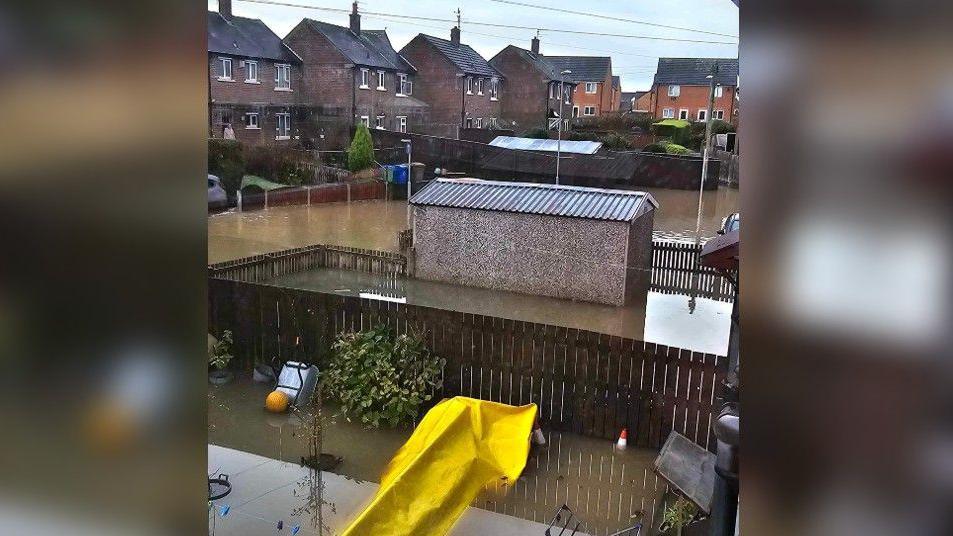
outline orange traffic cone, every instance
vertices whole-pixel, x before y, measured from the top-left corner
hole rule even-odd
[[[627,445],[627,429],[623,428],[617,441],[616,446],[617,450],[622,450],[626,449]]]

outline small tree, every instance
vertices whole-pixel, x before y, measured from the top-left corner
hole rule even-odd
[[[356,130],[347,154],[348,158],[348,167],[350,171],[354,172],[362,170],[371,166],[374,162],[373,143],[369,129],[363,125],[359,125]]]

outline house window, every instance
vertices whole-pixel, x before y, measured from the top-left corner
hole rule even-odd
[[[246,74],[245,81],[247,83],[259,83],[258,72],[258,62],[256,61],[246,60],[245,63]]]
[[[689,118],[689,110],[687,109],[680,109],[679,112],[679,119],[686,120]]]
[[[585,92],[588,94],[595,94],[597,90],[597,83],[591,82],[586,82],[585,85]]]
[[[713,116],[715,119],[722,120],[724,119],[724,110],[718,109],[720,110],[716,110],[713,112]]]
[[[245,129],[259,129],[259,113],[245,113]]]
[[[465,128],[473,128],[473,119],[468,117],[465,121]]]
[[[671,108],[664,108],[662,112],[662,118],[674,118],[674,110]]]
[[[227,111],[222,111],[221,114],[220,119],[220,123],[225,124],[231,124],[231,112]]]
[[[276,64],[276,90],[290,90],[290,65],[284,64]]]
[[[290,139],[290,113],[276,113],[277,126],[276,129],[277,131],[276,140],[285,140]]]
[[[480,128],[482,128],[482,118],[476,118],[474,126],[479,129]]]
[[[483,95],[484,91],[484,80],[483,78],[479,78],[478,80],[477,78],[477,94],[479,95]]]
[[[220,63],[221,73],[218,80],[228,81],[232,81],[232,59],[228,58],[220,58]]]
[[[361,70],[360,86],[358,86],[362,89],[369,89],[369,70],[363,67]]]
[[[412,83],[408,79],[408,74],[399,73],[397,76],[397,81],[396,96],[404,96],[412,94]]]
[[[472,86],[473,81],[472,77],[467,76],[469,77],[466,77],[466,93],[468,94],[472,94]]]
[[[569,119],[565,119],[564,122],[563,126],[563,130],[568,130],[570,129],[570,125],[571,123]]]
[[[577,106],[573,106],[572,111],[572,117],[574,118],[579,116],[579,107]]]
[[[721,98],[723,95],[723,86],[719,85],[717,85],[714,89],[714,97],[717,98]]]
[[[558,99],[559,97],[559,84],[558,84],[554,82],[550,84],[550,92],[549,98],[552,99]]]
[[[490,100],[498,100],[499,96],[499,80],[496,78],[492,78],[490,81],[490,89],[489,87]]]
[[[368,127],[370,126],[369,120],[369,116],[360,116],[360,122],[363,126]]]
[[[596,108],[593,106],[586,106],[585,105],[583,114],[586,116],[594,116],[596,112]]]
[[[385,82],[385,71],[377,71],[377,90],[382,91],[386,91]]]
[[[398,131],[402,133],[406,133],[407,131],[407,117],[403,116],[399,116],[397,117],[398,125]]]
[[[669,85],[668,88],[668,96],[672,97],[676,97],[680,96],[680,86],[678,85]]]
[[[700,109],[698,110],[697,119],[699,121],[705,121],[707,116],[707,110],[705,109]]]
[[[565,87],[564,88],[564,102],[567,104],[571,104],[572,87],[567,86]]]
[[[377,115],[375,121],[375,128],[379,129],[383,129],[384,127],[384,116],[382,115]]]

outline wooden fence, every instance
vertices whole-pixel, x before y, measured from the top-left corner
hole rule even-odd
[[[270,362],[272,358],[302,358],[325,364],[334,338],[342,332],[362,330],[383,323],[399,333],[420,333],[434,352],[447,360],[441,389],[435,398],[461,395],[511,404],[537,403],[543,427],[613,440],[623,427],[628,429],[631,444],[658,449],[671,430],[679,431],[706,448],[715,449],[711,425],[728,360],[723,357],[582,330],[424,307],[223,279],[224,270],[209,279],[209,329],[215,333],[232,329],[236,358],[247,367],[256,362]]]
[[[345,202],[386,198],[386,184],[380,180],[371,179],[366,180],[284,188],[252,194],[242,194],[239,209],[243,211],[290,205],[308,205],[335,202]]]
[[[683,294],[713,299],[721,301],[734,301],[734,291],[729,280],[713,268],[702,266],[699,262],[700,246],[696,244],[653,240],[652,269],[650,290],[666,294]]]
[[[397,253],[341,246],[324,245],[320,244],[257,255],[208,265],[208,277],[250,282],[264,282],[279,276],[317,268],[334,268],[358,271],[396,277],[406,274],[406,258]]]

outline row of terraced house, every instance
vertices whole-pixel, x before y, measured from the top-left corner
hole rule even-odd
[[[219,0],[219,10],[208,14],[209,135],[235,139],[250,143],[280,143],[294,140],[309,148],[337,148],[347,141],[353,128],[360,123],[372,128],[453,137],[458,136],[461,128],[486,128],[509,129],[521,133],[531,129],[570,129],[573,119],[618,113],[622,96],[619,78],[612,75],[611,57],[553,56],[540,54],[540,40],[534,37],[529,50],[510,45],[488,61],[461,39],[459,27],[453,27],[448,40],[420,33],[398,52],[384,30],[363,30],[357,4],[353,3],[348,27],[303,18],[282,40],[260,20],[232,15],[231,0]]]

